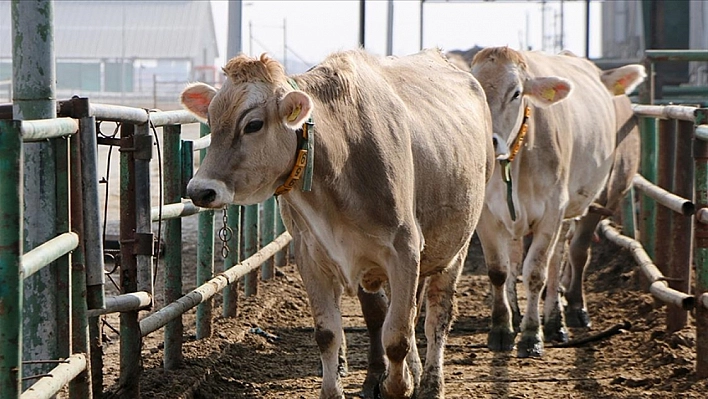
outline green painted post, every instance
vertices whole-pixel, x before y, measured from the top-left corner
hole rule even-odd
[[[696,290],[695,295],[697,299],[708,292],[708,225],[698,222],[695,223],[693,252],[696,269],[695,284]],[[695,139],[693,153],[694,160],[695,198],[696,209],[708,208],[708,143],[699,139]],[[699,378],[708,378],[708,309],[698,300],[695,317],[696,331],[696,351],[697,355],[696,368],[696,373]],[[701,109],[696,111],[695,125],[708,123],[708,109]]]
[[[120,134],[121,140],[120,165],[120,239],[121,243],[120,250],[121,259],[120,276],[120,282],[121,294],[136,292],[138,285],[137,259],[134,251],[136,236],[136,205],[135,196],[136,184],[133,154],[129,149],[134,148],[133,139],[135,131],[135,125],[123,123]],[[138,319],[139,312],[135,310],[120,313],[120,370],[119,385],[120,399],[130,399],[140,397],[141,355],[142,337]]]
[[[165,269],[165,278],[164,300],[166,305],[182,297],[182,251],[181,218],[175,218],[165,221],[165,240],[166,244],[164,261]],[[182,181],[181,154],[181,126],[177,125],[163,126],[164,156],[164,174],[165,178],[164,187],[165,204],[181,202]],[[178,369],[182,362],[182,338],[183,330],[182,315],[165,325],[164,336],[164,350],[163,363],[166,370]]]
[[[231,231],[229,239],[226,243],[229,251],[223,251],[224,247],[222,241],[222,256],[225,255],[223,263],[223,270],[226,270],[235,265],[242,260],[241,244],[243,239],[241,217],[243,207],[238,205],[228,205],[226,212],[226,219],[225,224]],[[223,291],[223,304],[222,313],[223,317],[237,317],[238,293],[238,283],[236,282],[227,286]]]
[[[71,228],[79,237],[79,246],[71,255],[71,313],[72,317],[71,322],[72,334],[71,353],[90,353],[89,336],[89,328],[87,314],[87,273],[84,253],[85,251],[84,206],[82,180],[83,182],[80,135],[87,133],[82,131],[71,137],[70,145],[71,191],[71,218]],[[88,367],[69,383],[70,397],[80,399],[93,397],[92,384],[92,356],[87,356]]]
[[[47,119],[56,118],[56,100],[53,17],[53,0],[39,0],[29,1],[13,0],[11,4],[13,105],[14,119],[25,120]],[[54,145],[48,141],[23,144],[24,213],[24,250],[28,251],[56,236],[55,226],[46,222],[56,220],[56,194]],[[23,297],[23,360],[55,359],[59,357],[57,334],[58,327],[56,278],[57,266],[55,262],[24,281]],[[24,376],[47,373],[53,366],[49,364],[27,364],[22,367]],[[27,381],[23,386],[28,387],[33,381]]]
[[[640,124],[641,132],[641,157],[640,168],[642,176],[652,183],[657,183],[657,155],[658,151],[657,136],[657,124],[655,118],[641,118]],[[640,240],[650,258],[654,258],[655,252],[654,244],[656,233],[656,202],[642,193],[641,198],[640,235]]]
[[[70,253],[58,259],[55,263],[56,271],[55,278],[57,301],[56,305],[57,323],[56,339],[57,343],[57,352],[60,358],[68,358],[71,353],[71,322],[72,316],[71,312],[70,299],[71,280],[70,275],[71,264]],[[70,231],[69,199],[69,148],[67,139],[60,138],[51,140],[55,148],[56,209],[55,229],[59,234]]]
[[[0,308],[4,309],[0,314],[0,375],[0,399],[18,399],[22,390],[21,386],[22,370],[22,308],[23,287],[21,275],[21,256],[23,252],[22,222],[23,218],[23,204],[21,122],[15,121],[0,120],[0,191]]]
[[[201,285],[212,278],[214,273],[214,211],[199,212],[198,219],[197,271],[197,286]],[[197,339],[202,339],[212,336],[212,322],[213,300],[210,300],[198,305],[196,313],[196,321]],[[208,125],[200,124],[200,138],[210,133]],[[204,159],[208,150],[200,150],[200,159]],[[191,146],[188,147],[190,155],[193,153]],[[191,155],[189,158],[190,168],[192,163],[192,158]]]
[[[257,252],[258,248],[258,236],[259,206],[257,205],[249,205],[245,207],[245,212],[243,226],[244,254],[244,260]],[[244,277],[244,293],[246,297],[258,294],[257,293],[258,277],[258,269],[256,268]]]
[[[285,226],[279,211],[279,206],[276,200],[276,207],[275,211],[276,215],[276,219],[275,236],[277,237],[284,233],[286,230]],[[280,267],[287,265],[288,261],[288,250],[289,246],[285,246],[284,248],[275,255],[275,265]]]
[[[275,226],[275,217],[276,201],[274,195],[262,203],[262,216],[260,226],[260,246],[261,248],[274,240]],[[274,259],[271,257],[264,262],[261,266],[261,276],[263,280],[268,280],[274,278]]]

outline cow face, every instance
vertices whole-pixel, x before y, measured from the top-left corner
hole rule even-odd
[[[547,107],[564,99],[571,93],[572,85],[568,80],[558,77],[534,77],[530,75],[521,54],[506,47],[485,49],[479,52],[473,60],[471,72],[483,87],[492,116],[495,148],[495,152],[498,159],[507,159],[509,148],[516,137],[521,126],[526,106],[530,103],[538,107]]]
[[[294,164],[297,144],[296,131],[310,115],[312,102],[308,95],[300,91],[286,92],[285,87],[262,81],[250,82],[235,82],[231,79],[218,91],[209,85],[199,83],[189,86],[183,92],[181,98],[184,107],[209,124],[212,138],[207,154],[196,174],[187,187],[187,194],[197,206],[215,208],[231,203],[247,205],[261,202],[273,195],[276,189],[288,176]]]

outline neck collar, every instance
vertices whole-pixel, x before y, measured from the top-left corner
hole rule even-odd
[[[306,192],[311,190],[314,159],[314,123],[311,115],[299,130],[296,131],[298,142],[296,153],[294,166],[285,182],[277,188],[274,194],[276,196],[289,192],[294,186],[297,181],[303,178],[302,191]],[[288,82],[293,89],[299,90],[295,81],[289,78]]]
[[[520,129],[516,136],[510,149],[510,156],[505,160],[511,163],[520,150],[528,130],[528,122],[531,114],[530,107],[526,105],[524,115]]]

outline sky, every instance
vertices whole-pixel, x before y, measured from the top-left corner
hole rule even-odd
[[[264,52],[282,60],[284,50],[289,63],[297,59],[311,66],[322,60],[329,53],[358,47],[360,0],[242,0],[242,52],[252,55],[259,55]],[[546,42],[542,38],[543,15],[541,2],[520,0],[470,1],[461,0],[435,1],[429,0],[423,3],[423,47],[439,47],[446,51],[457,49],[465,50],[474,46],[509,46],[516,49],[529,46],[535,50],[558,51],[559,47],[552,48],[553,36],[559,42],[560,32],[560,1],[547,1],[545,7]],[[417,52],[420,47],[421,3],[417,0],[394,0],[393,8],[392,54],[400,56]],[[387,50],[388,0],[366,0],[366,31],[365,46],[367,50],[384,56]],[[585,55],[585,1],[565,0],[564,5],[563,47],[580,55]],[[217,65],[225,63],[228,20],[228,0],[211,0],[220,55]],[[590,58],[600,57],[600,3],[591,1],[591,23]]]

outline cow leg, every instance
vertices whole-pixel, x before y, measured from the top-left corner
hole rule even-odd
[[[517,357],[540,357],[543,353],[543,333],[541,329],[541,321],[539,313],[540,297],[541,292],[546,282],[546,276],[548,268],[549,258],[557,240],[560,227],[560,220],[551,220],[547,218],[540,222],[538,228],[534,233],[533,240],[524,261],[523,272],[523,281],[527,296],[527,307],[521,323],[521,337],[517,347]]]
[[[563,305],[561,301],[562,286],[561,285],[561,272],[562,260],[565,249],[565,240],[559,239],[567,233],[567,228],[570,224],[565,222],[561,225],[548,265],[548,273],[545,290],[545,294],[543,328],[545,342],[568,342],[568,333],[564,318],[563,309]]]
[[[483,212],[477,231],[481,243],[491,285],[492,299],[492,323],[488,338],[488,348],[496,352],[513,350],[516,333],[513,328],[511,312],[507,295],[506,283],[510,265],[509,248],[514,242],[508,232],[496,228],[497,224],[492,215],[487,212]]]
[[[589,260],[591,251],[590,246],[595,229],[602,216],[597,214],[589,213],[578,222],[577,227],[569,248],[569,256],[570,270],[571,274],[569,284],[566,286],[565,297],[567,301],[567,307],[565,311],[565,315],[568,326],[572,327],[589,328],[591,324],[585,301],[583,288],[584,272]]]
[[[512,314],[512,325],[516,333],[520,332],[521,314],[518,302],[517,287],[517,282],[524,256],[526,253],[531,242],[531,236],[529,235],[523,238],[523,244],[517,240],[514,240],[511,250],[512,256],[511,254],[509,273],[506,280],[506,290],[508,299]]]
[[[384,290],[382,289],[375,293],[368,293],[359,286],[358,293],[358,298],[360,302],[369,337],[369,343],[368,364],[366,377],[362,388],[361,397],[369,399],[375,398],[379,382],[386,371],[386,362],[382,340],[382,328],[386,315],[388,303]]]
[[[308,297],[315,324],[315,340],[320,351],[322,367],[322,386],[319,399],[344,399],[343,390],[340,378],[339,367],[340,350],[344,342],[341,318],[341,314],[338,307],[338,300],[341,294],[341,288],[330,278],[317,271],[321,270],[311,262],[301,259],[296,259]]]
[[[456,285],[463,267],[467,249],[467,244],[448,268],[444,271],[429,277],[426,299],[426,309],[425,330],[427,345],[425,364],[419,391],[417,396],[421,398],[444,398],[444,376],[443,372],[444,356],[444,350],[450,327],[456,314],[455,299]]]
[[[382,339],[386,355],[389,363],[387,373],[380,385],[380,393],[383,398],[411,398],[415,390],[414,381],[406,361],[411,350],[415,344],[414,325],[416,309],[416,291],[418,279],[420,257],[419,240],[411,236],[402,237],[403,233],[399,233],[396,242],[402,244],[396,253],[392,254],[389,262],[391,266],[388,272],[390,288],[390,298],[388,312],[384,321]]]

